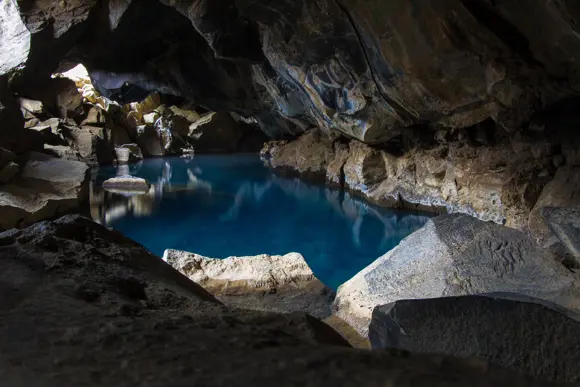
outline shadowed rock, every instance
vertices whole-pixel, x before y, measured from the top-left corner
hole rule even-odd
[[[199,286],[129,239],[81,217],[68,216],[53,222],[42,222],[23,230],[13,230],[0,234],[0,354],[0,375],[3,385],[12,387],[77,385],[92,386],[112,385],[127,386],[146,384],[165,386],[223,385],[332,386],[442,386],[549,386],[513,372],[504,370],[484,360],[465,359],[387,351],[370,352],[350,349],[331,328],[303,312],[287,315],[226,308]]]
[[[551,303],[515,294],[491,294],[483,296],[452,297],[423,300],[403,300],[375,308],[370,327],[369,336],[373,349],[394,348],[419,353],[434,353],[464,357],[480,357],[503,367],[516,369],[544,380],[567,382],[579,382],[580,372],[577,365],[580,360],[580,323],[576,320],[579,314],[569,312]]]

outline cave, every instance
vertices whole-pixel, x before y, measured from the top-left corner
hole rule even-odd
[[[0,380],[3,386],[98,386],[345,385],[546,386],[580,381],[580,263],[580,5],[572,0],[278,0],[3,0],[0,5]]]

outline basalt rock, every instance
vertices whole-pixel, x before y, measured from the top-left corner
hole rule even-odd
[[[281,256],[260,255],[249,257],[231,257],[223,259],[217,259],[204,257],[197,254],[174,250],[166,250],[163,258],[175,268],[192,280],[199,284],[227,305],[249,309],[285,313],[300,311],[309,313],[318,318],[324,318],[330,316],[330,306],[334,296],[334,292],[317,279],[302,256],[296,253],[292,253]]]
[[[464,357],[479,357],[506,368],[516,369],[540,379],[571,383],[580,381],[580,373],[576,364],[580,361],[578,352],[580,327],[579,316],[548,302],[513,294],[488,295],[439,298],[424,300],[402,300],[375,308],[370,327],[369,337],[373,348],[393,348],[420,353],[436,353]]]
[[[549,252],[540,248],[522,232],[488,222],[483,222],[467,215],[444,215],[428,221],[425,226],[405,239],[395,248],[372,263],[339,288],[334,305],[335,313],[350,324],[362,334],[366,336],[373,307],[405,299],[420,299],[497,292],[515,293],[546,300],[575,311],[580,311],[580,292],[578,278],[563,265]]]
[[[539,0],[524,3],[460,0],[410,2],[406,0],[394,0],[386,4],[379,0],[280,1],[275,4],[265,0],[250,2],[201,0],[176,2],[167,0],[123,1],[107,2],[74,0],[62,4],[50,1],[17,4],[13,1],[3,8],[2,22],[12,27],[2,37],[16,54],[9,60],[3,59],[3,72],[11,72],[25,65],[15,82],[26,84],[57,69],[60,63],[81,62],[88,67],[97,87],[104,93],[130,95],[132,90],[154,90],[186,97],[213,111],[233,111],[245,117],[251,117],[271,136],[297,135],[314,126],[330,132],[335,130],[367,143],[379,143],[397,136],[418,125],[447,129],[470,127],[491,118],[501,127],[512,130],[529,121],[534,113],[554,102],[580,95],[579,56],[580,39],[575,31],[580,12],[574,2]]]
[[[398,351],[361,351],[346,347],[345,341],[326,325],[305,313],[279,314],[227,308],[196,284],[128,238],[81,217],[67,216],[56,221],[39,223],[24,230],[13,230],[0,234],[0,284],[3,296],[0,301],[1,341],[0,376],[4,385],[11,387],[73,385],[96,386],[106,385],[127,386],[138,384],[193,386],[253,385],[302,386],[383,386],[387,383],[396,387],[412,384],[418,386],[547,386],[552,384],[535,381],[514,371],[506,371],[484,360],[454,358],[436,355],[415,355]]]

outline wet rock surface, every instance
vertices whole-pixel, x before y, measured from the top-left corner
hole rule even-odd
[[[580,329],[577,315],[552,304],[514,294],[492,295],[452,297],[424,300],[403,300],[375,308],[370,328],[369,337],[373,348],[395,348],[416,353],[436,353],[464,357],[478,357],[507,368],[516,369],[544,380],[564,382],[579,382],[580,373],[576,365],[579,360],[577,333]]]
[[[153,385],[254,385],[258,383],[272,383],[283,386],[357,385],[382,386],[387,381],[396,386],[412,382],[417,385],[458,386],[468,383],[475,386],[539,386],[548,385],[499,368],[485,361],[455,359],[441,356],[412,355],[389,351],[372,353],[346,348],[345,343],[332,329],[307,314],[286,315],[226,308],[202,288],[129,239],[81,217],[68,216],[53,222],[42,222],[24,230],[13,230],[0,234],[0,283],[4,295],[0,304],[1,338],[0,375],[5,386],[112,385],[125,386],[147,383]]]
[[[333,307],[336,314],[364,335],[368,334],[368,327],[374,307],[404,299],[419,299],[496,292],[516,293],[549,301],[575,311],[580,311],[580,290],[578,277],[563,265],[548,251],[540,248],[522,232],[487,222],[483,222],[467,215],[444,215],[428,221],[425,226],[405,239],[395,248],[368,266],[339,288]]]
[[[286,313],[299,311],[308,313],[318,318],[326,318],[331,314],[330,307],[334,297],[334,292],[317,279],[302,256],[296,253],[292,253],[282,256],[263,255],[248,257],[231,257],[223,259],[208,258],[196,254],[175,250],[166,250],[163,258],[175,268],[193,281],[199,284],[227,305],[248,309]]]

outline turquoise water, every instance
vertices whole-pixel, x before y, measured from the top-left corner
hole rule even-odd
[[[428,219],[426,215],[395,211],[371,205],[344,192],[306,183],[296,178],[278,177],[263,165],[258,156],[252,155],[206,155],[189,158],[150,159],[118,170],[114,167],[104,167],[95,172],[91,191],[91,213],[94,220],[120,231],[160,256],[168,248],[188,251],[215,258],[268,254],[301,253],[317,277],[327,285],[335,289],[373,261],[394,247],[405,237],[422,226]],[[148,194],[130,197],[106,192],[100,188],[104,179],[126,173],[145,178],[153,185]]]

